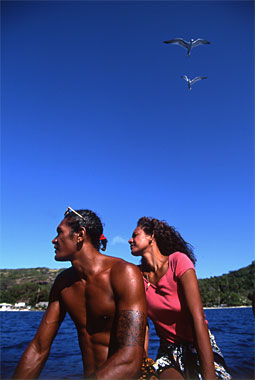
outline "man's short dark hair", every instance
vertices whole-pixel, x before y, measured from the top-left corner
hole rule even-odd
[[[86,228],[86,232],[90,238],[92,244],[98,251],[100,247],[100,237],[103,232],[103,228],[102,223],[99,217],[93,211],[86,209],[81,209],[79,210],[75,210],[76,212],[82,216],[82,218],[78,215],[73,212],[69,212],[65,217],[66,222],[69,227],[71,228],[72,232],[76,232],[76,233],[80,230],[81,226]]]

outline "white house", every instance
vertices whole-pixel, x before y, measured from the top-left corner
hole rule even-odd
[[[11,304],[5,303],[0,303],[0,311],[7,311],[11,310],[12,306]]]
[[[20,309],[21,308],[25,308],[26,306],[25,302],[17,302],[19,303],[15,303],[14,306],[16,308]]]

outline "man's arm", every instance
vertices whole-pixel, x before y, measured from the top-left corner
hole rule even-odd
[[[42,320],[35,336],[26,349],[22,356],[20,360],[13,376],[13,379],[34,379],[38,378],[43,367],[48,357],[52,343],[63,320],[65,316],[65,312],[63,311],[59,300],[56,282],[55,282],[52,288],[50,295],[50,300],[49,305],[46,311],[43,316]]]
[[[112,268],[111,281],[116,301],[116,316],[111,335],[109,358],[96,372],[97,379],[112,379],[116,380],[121,379],[133,379],[138,377],[140,370],[144,354],[144,343],[147,314],[146,300],[145,296],[144,287],[141,274],[138,268],[135,265],[122,262]]]

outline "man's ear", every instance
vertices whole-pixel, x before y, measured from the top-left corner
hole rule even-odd
[[[86,236],[86,228],[84,227],[80,227],[79,231],[77,233],[77,242],[79,243],[85,240]]]

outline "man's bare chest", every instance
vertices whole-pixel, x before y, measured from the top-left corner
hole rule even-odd
[[[116,306],[114,295],[110,282],[103,278],[96,278],[85,281],[77,281],[67,287],[62,289],[61,294],[61,301],[65,309],[69,314],[75,323],[78,329],[86,329],[91,334],[102,331],[105,331],[111,328],[112,322],[115,316]]]

